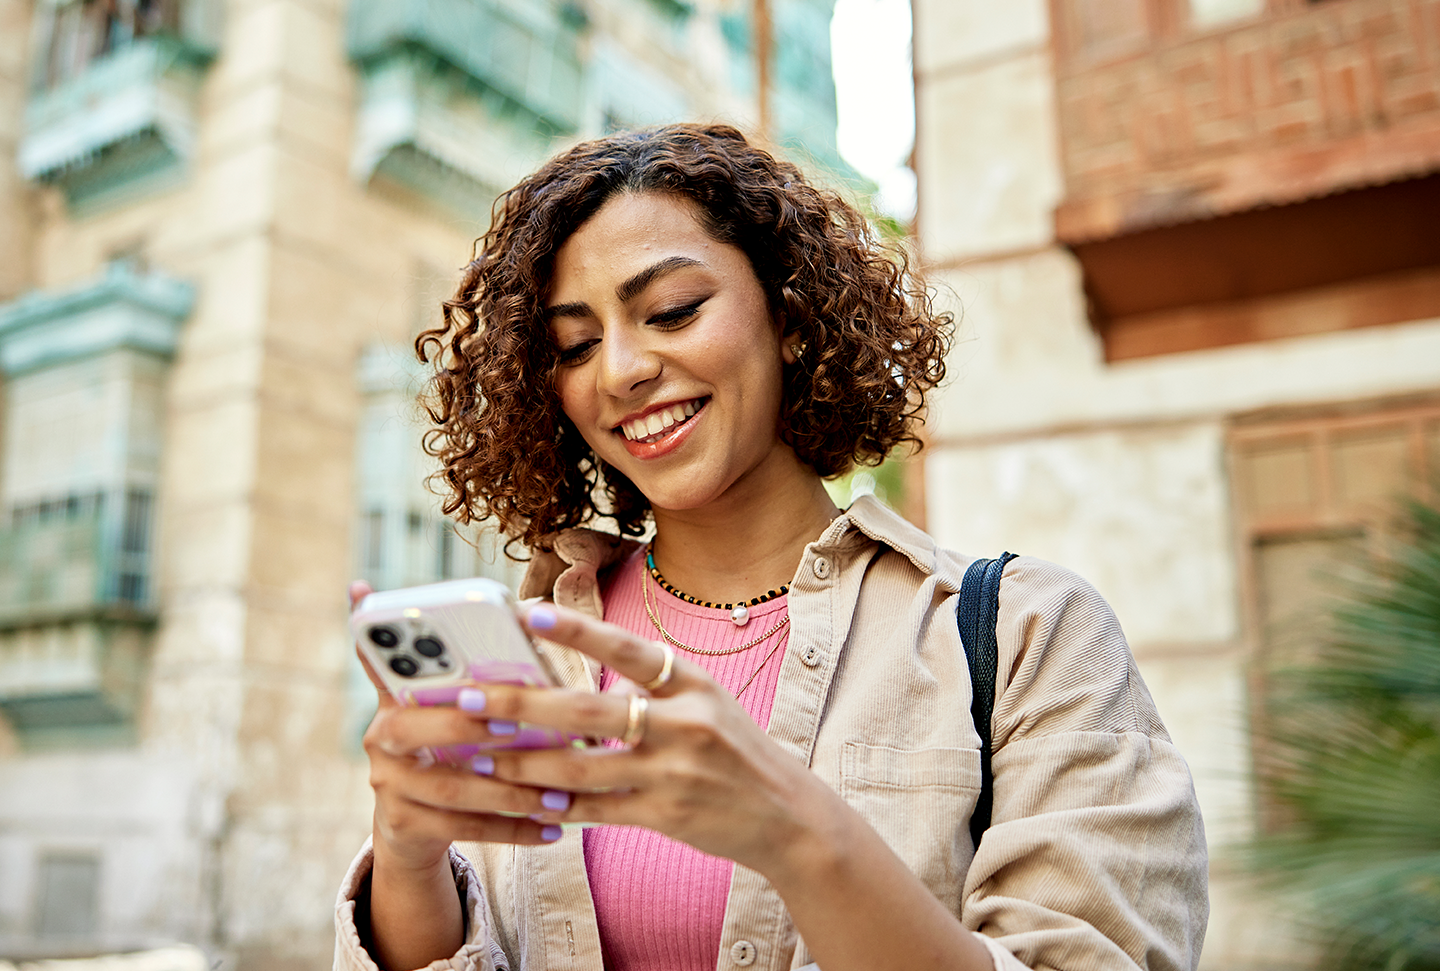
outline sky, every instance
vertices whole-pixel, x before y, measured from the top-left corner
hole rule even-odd
[[[832,62],[836,85],[839,118],[837,137],[839,152],[855,169],[878,184],[876,208],[907,223],[913,216],[915,207],[915,177],[906,164],[914,139],[913,85],[910,48],[911,21],[909,0],[836,0],[831,30]]]

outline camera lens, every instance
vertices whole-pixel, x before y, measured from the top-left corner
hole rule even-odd
[[[376,626],[369,629],[368,635],[372,642],[382,648],[394,648],[399,642],[400,638],[395,630],[386,626]]]
[[[421,636],[414,641],[414,649],[423,656],[430,658],[436,658],[444,653],[444,646],[438,639],[432,636]]]
[[[419,672],[419,666],[413,659],[403,656],[398,656],[393,658],[389,662],[389,666],[394,672],[402,677],[413,677]]]

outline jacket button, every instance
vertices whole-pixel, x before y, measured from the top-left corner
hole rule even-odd
[[[757,953],[756,948],[752,943],[746,940],[741,940],[733,944],[730,950],[730,955],[735,964],[743,967],[751,964],[755,961]]]
[[[814,667],[820,662],[820,651],[813,645],[809,645],[803,649],[800,656],[803,663],[809,667]]]
[[[815,576],[819,579],[824,580],[830,575],[831,569],[831,562],[825,556],[817,556],[812,565],[812,569]]]

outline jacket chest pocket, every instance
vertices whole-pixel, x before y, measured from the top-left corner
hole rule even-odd
[[[980,752],[965,748],[931,748],[910,750],[846,741],[842,752],[841,795],[874,828],[903,861],[952,912],[958,913],[963,880],[973,854],[967,826],[981,787]]]

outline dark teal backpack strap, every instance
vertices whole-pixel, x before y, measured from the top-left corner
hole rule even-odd
[[[989,827],[993,803],[993,783],[991,761],[992,718],[998,666],[998,645],[996,633],[999,588],[1004,566],[1017,555],[1007,552],[995,559],[977,559],[967,569],[963,578],[957,609],[957,621],[971,676],[972,690],[972,718],[980,738],[981,790],[969,824],[973,843],[978,848],[983,833]]]

